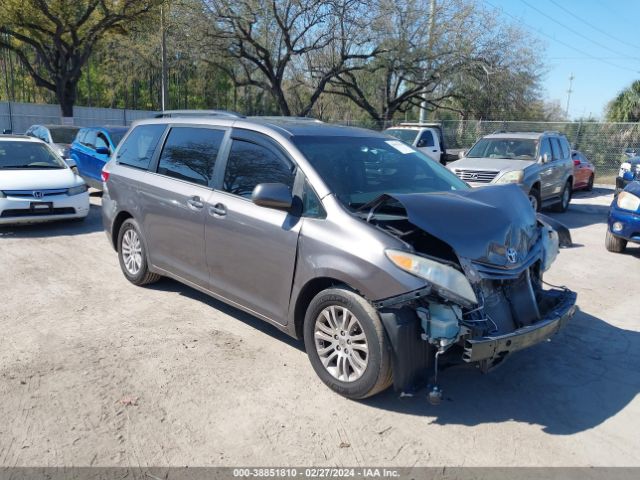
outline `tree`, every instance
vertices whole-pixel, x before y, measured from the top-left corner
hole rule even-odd
[[[532,94],[531,87],[538,87],[539,75],[533,66],[538,65],[533,48],[524,48],[528,39],[524,34],[516,35],[516,30],[501,24],[496,15],[483,9],[472,0],[379,0],[371,14],[374,19],[372,29],[379,33],[376,40],[379,53],[359,70],[340,73],[331,80],[328,92],[340,96],[347,97],[368,113],[379,125],[391,120],[399,113],[415,112],[424,101],[429,109],[450,109],[464,116],[465,110],[476,115],[478,108],[462,104],[466,100],[472,100],[492,85],[496,85],[490,92],[491,98],[511,92],[514,85]],[[495,81],[510,78],[498,86]]]
[[[143,15],[149,12],[158,1],[154,0],[3,0],[3,5],[0,11],[0,48],[5,48],[13,51],[34,80],[36,85],[54,92],[59,103],[63,117],[72,117],[77,94],[77,86],[82,74],[82,70],[96,44],[106,32],[125,33],[125,25],[130,22],[135,22]]]
[[[640,121],[640,80],[636,80],[627,88],[618,94],[607,106],[606,117],[609,122],[636,122]]]
[[[330,80],[338,74],[358,68],[355,62],[375,56],[376,52],[369,44],[369,36],[362,21],[366,16],[365,2],[360,0],[203,0],[203,9],[198,11],[209,23],[210,54],[208,60],[226,72],[237,87],[251,86],[269,92],[282,115],[295,114],[305,116],[309,114]]]

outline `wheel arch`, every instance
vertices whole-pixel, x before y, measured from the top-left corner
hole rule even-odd
[[[111,240],[114,250],[118,251],[118,244],[117,246],[118,240],[119,232],[122,225],[126,220],[130,218],[134,218],[132,214],[127,211],[120,211],[116,216],[113,222],[111,232]]]

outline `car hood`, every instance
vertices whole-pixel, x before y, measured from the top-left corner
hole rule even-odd
[[[45,169],[39,170],[35,169],[15,170],[4,170],[0,169],[0,190],[40,190],[68,188],[73,186],[82,184],[83,180],[79,177],[70,169],[65,168],[63,169]]]
[[[520,258],[524,259],[539,237],[537,218],[527,198],[518,186],[512,184],[459,191],[419,194],[386,194],[376,202],[378,206],[392,198],[404,206],[408,221],[412,224],[451,246],[459,257],[463,257],[477,262],[501,266],[507,266],[506,250],[512,248],[517,251]]]
[[[489,158],[470,158],[466,157],[459,160],[447,164],[447,168],[453,170],[457,168],[466,169],[472,169],[498,171],[513,171],[522,170],[536,163],[535,160],[521,160],[511,159]]]

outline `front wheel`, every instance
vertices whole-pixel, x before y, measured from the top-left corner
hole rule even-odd
[[[307,353],[313,368],[322,381],[334,391],[348,398],[361,399],[371,396],[382,391],[391,385],[392,377],[390,347],[381,321],[377,312],[370,303],[354,292],[345,288],[330,288],[319,293],[311,302],[306,312],[304,326],[304,340]]]
[[[121,268],[126,278],[132,283],[139,286],[152,283],[158,281],[161,276],[148,270],[148,265],[146,247],[140,230],[135,220],[130,218],[124,221],[118,233],[118,255]]]
[[[622,253],[625,249],[627,244],[627,241],[621,238],[614,235],[609,231],[607,230],[605,242],[606,249],[610,252],[618,253]]]
[[[540,192],[538,188],[536,187],[532,187],[528,195],[528,198],[532,207],[535,212],[539,212],[541,208],[541,201]]]

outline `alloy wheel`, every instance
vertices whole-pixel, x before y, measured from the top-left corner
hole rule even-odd
[[[534,212],[537,212],[538,210],[538,201],[536,196],[534,195],[529,195],[529,200]]]
[[[137,233],[134,229],[128,229],[124,234],[122,238],[122,256],[127,272],[133,276],[137,275],[140,271],[142,264],[142,247],[140,239]]]
[[[361,378],[367,367],[369,356],[369,350],[366,336],[361,324],[354,314],[345,307],[332,305],[323,309],[318,316],[315,322],[314,333],[314,340],[317,353],[324,368],[335,378],[344,382],[353,382]]]

